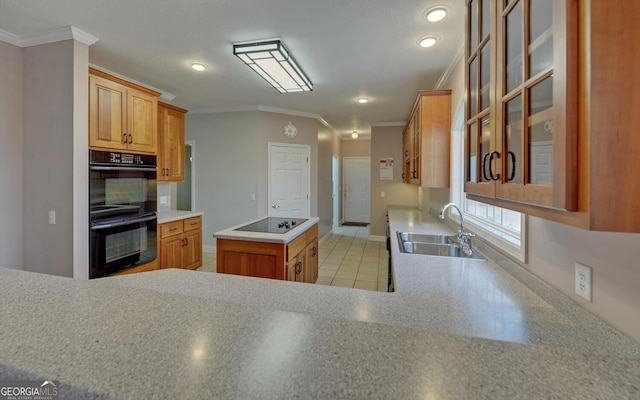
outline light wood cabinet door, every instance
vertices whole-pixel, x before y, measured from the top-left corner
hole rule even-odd
[[[175,235],[160,240],[160,269],[171,268],[183,268],[183,255],[182,257],[183,240],[182,235]]]
[[[183,257],[183,268],[188,269],[196,269],[202,265],[202,240],[201,229],[193,230],[187,231],[183,234],[184,238]]]
[[[158,102],[158,181],[167,181],[180,182],[184,180],[185,149],[184,136],[184,127],[185,115],[187,111],[164,103]]]
[[[89,146],[94,147],[118,150],[126,150],[128,139],[125,132],[126,128],[126,118],[127,90],[126,86],[120,84],[97,76],[89,75]]]
[[[304,277],[303,281],[307,283],[316,283],[318,276],[318,242],[317,238],[307,245],[306,250],[306,262],[304,272]]]
[[[432,188],[449,187],[451,116],[451,90],[435,90],[431,91],[419,91],[403,134],[404,161],[403,178],[404,182]]]
[[[157,98],[149,94],[132,89],[127,89],[127,130],[128,142],[127,149],[131,151],[156,154],[157,150]]]

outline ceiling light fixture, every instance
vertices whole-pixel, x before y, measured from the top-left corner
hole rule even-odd
[[[359,98],[358,101],[359,103],[363,104],[368,102],[368,99],[363,97],[364,98]]]
[[[191,64],[192,69],[196,71],[203,71],[207,68],[206,67],[204,64],[195,62]]]
[[[438,40],[438,38],[432,35],[430,35],[422,38],[418,40],[418,44],[422,47],[424,48],[428,48],[434,46]]]
[[[353,134],[352,132],[351,136],[353,139],[357,139],[358,138],[358,134],[357,131],[353,131]]]
[[[280,39],[271,39],[267,40],[233,43],[233,53],[275,88],[282,93],[299,92],[307,92],[312,91],[313,86],[311,82],[296,62]]]
[[[431,22],[438,22],[444,19],[448,13],[448,8],[444,6],[436,6],[427,10],[424,15],[427,20]]]

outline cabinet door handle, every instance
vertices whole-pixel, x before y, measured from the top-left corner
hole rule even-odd
[[[129,136],[129,144],[133,144],[132,135],[132,134],[127,135]]]
[[[486,168],[487,162],[486,164],[487,157],[488,157],[492,154],[490,153],[485,153],[482,158],[482,163],[481,167],[482,173],[482,177],[484,181],[490,181],[491,179],[487,176],[486,172]]]
[[[515,178],[516,172],[516,157],[513,151],[508,151],[508,155],[510,156],[512,163],[512,168],[511,173],[507,179],[507,181],[511,181]]]
[[[315,246],[312,248],[312,256],[315,257],[317,253],[317,250]]]
[[[127,134],[125,133],[123,133],[123,138],[122,143],[127,144]]]
[[[492,163],[493,158],[494,160],[494,155],[496,156],[496,160],[500,158],[500,153],[496,151],[495,151],[493,152],[492,152],[490,157],[489,160],[489,172],[491,180],[498,180],[500,179],[500,175],[499,173],[494,176],[493,172]]]
[[[178,229],[176,228],[178,227],[172,227],[174,228],[170,228],[171,233],[172,232]]]

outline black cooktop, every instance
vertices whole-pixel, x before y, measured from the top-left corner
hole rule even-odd
[[[269,217],[233,230],[240,231],[256,232],[267,233],[278,233],[282,234],[287,232],[305,222],[308,219],[294,218]]]

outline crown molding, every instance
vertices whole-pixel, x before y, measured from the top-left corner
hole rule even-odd
[[[6,31],[2,30],[0,30],[0,41],[10,44],[15,46],[22,47],[21,44],[20,37],[16,35]]]
[[[371,127],[395,127],[399,126],[403,127],[406,125],[406,121],[392,121],[390,122],[375,122],[370,124]]]
[[[27,47],[58,42],[68,40],[75,40],[80,42],[89,46],[100,40],[98,38],[73,26],[67,26],[38,33],[34,33],[22,35],[16,35],[9,32],[3,31],[0,30],[0,40],[5,42],[22,48]]]
[[[157,92],[162,94],[158,97],[165,101],[171,101],[177,96],[167,92],[144,83],[135,80],[130,78],[114,72],[107,69],[90,63],[89,67],[99,70],[106,73],[117,77],[127,81],[150,89]]]
[[[260,111],[301,117],[315,119],[330,127],[322,117],[317,114],[291,110],[259,105],[252,105],[248,106],[224,107],[218,107],[203,109],[190,110],[190,114],[222,113],[254,111]]]
[[[444,85],[449,79],[453,73],[457,64],[464,55],[465,36],[464,35],[458,43],[454,51],[447,67],[436,84],[434,89],[438,90],[444,88]]]

